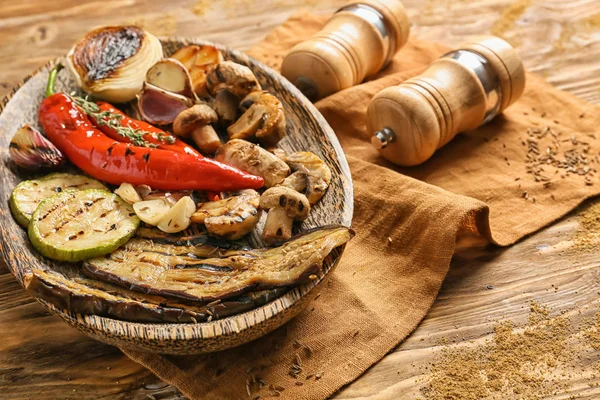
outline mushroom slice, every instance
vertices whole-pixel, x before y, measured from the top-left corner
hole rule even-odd
[[[145,82],[143,90],[138,96],[138,107],[143,118],[151,124],[164,125],[172,123],[179,114],[186,109],[192,106],[194,102],[190,99],[184,96],[179,95],[160,88]]]
[[[173,54],[171,58],[178,60],[187,68],[191,77],[194,92],[199,96],[203,97],[207,95],[206,86],[206,76],[211,69],[224,60],[220,52],[216,47],[209,45],[189,45],[182,48]]]
[[[208,232],[214,235],[232,240],[238,239],[246,235],[252,231],[260,219],[259,205],[260,197],[258,193],[254,190],[249,189],[237,192],[230,197],[216,201],[202,203],[198,204],[198,208],[191,218],[192,222],[204,224]]]
[[[192,99],[196,98],[192,87],[192,83],[190,75],[184,65],[176,59],[168,58],[156,62],[147,72],[145,82],[170,92],[184,96]]]
[[[284,161],[290,166],[294,173],[285,179],[281,184],[282,185],[304,193],[312,206],[321,199],[328,187],[331,181],[331,170],[322,159],[313,153],[309,152],[296,152],[289,155],[281,156]]]
[[[246,139],[254,135],[263,143],[267,145],[274,145],[286,135],[286,126],[284,113],[282,104],[276,97],[265,91],[258,91],[251,93],[244,98],[240,104],[240,108],[246,112],[232,125],[227,129],[229,137],[233,139],[237,138]]]
[[[246,66],[230,61],[223,61],[214,67],[207,76],[207,88],[210,93],[215,94],[223,90],[227,90],[234,95],[242,98],[254,91],[262,89],[253,72]]]
[[[225,90],[222,90],[216,94],[213,104],[214,109],[218,115],[220,123],[224,126],[228,126],[232,124],[236,119],[239,100],[236,96]]]
[[[278,157],[257,145],[240,139],[232,139],[217,150],[216,160],[233,166],[250,173],[263,177],[267,188],[271,187],[283,181],[290,174],[290,169],[287,164]]]
[[[310,211],[310,206],[307,198],[302,194],[292,189],[281,186],[277,186],[271,188],[264,192],[260,199],[260,207],[269,210],[262,235],[262,238],[266,243],[271,244],[289,239],[292,235],[292,226],[294,221],[302,221],[306,219]]]

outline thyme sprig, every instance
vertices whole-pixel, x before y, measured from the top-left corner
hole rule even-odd
[[[77,96],[70,96],[76,105],[80,107],[83,112],[87,115],[94,118],[97,124],[103,126],[107,126],[113,130],[119,135],[130,140],[132,144],[143,147],[156,148],[157,145],[146,140],[144,136],[150,135],[157,140],[163,143],[173,144],[176,140],[173,136],[160,133],[156,133],[121,125],[122,115],[100,110],[97,104],[85,98]]]

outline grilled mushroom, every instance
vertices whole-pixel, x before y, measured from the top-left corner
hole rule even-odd
[[[227,130],[230,138],[235,139],[235,138],[246,139],[256,135],[258,140],[267,145],[274,145],[286,135],[286,125],[284,112],[281,102],[274,96],[265,91],[256,91],[247,95],[240,104],[240,107],[245,113],[232,125]]]
[[[213,103],[213,107],[218,115],[220,124],[226,127],[232,124],[236,119],[239,100],[238,97],[225,90],[222,90],[216,94]]]
[[[228,142],[217,150],[216,157],[217,161],[223,162],[255,175],[263,177],[267,188],[271,187],[283,181],[285,177],[289,175],[290,170],[287,164],[275,155],[256,145],[240,139],[233,139]]]
[[[240,191],[230,197],[216,201],[202,203],[198,204],[197,210],[191,217],[192,222],[199,223],[204,223],[207,230],[211,234],[233,240],[239,239],[252,231],[260,219],[259,206],[259,202],[260,196],[256,191],[250,189]]]
[[[173,123],[173,130],[174,134],[180,137],[185,138],[191,137],[194,142],[202,152],[209,153],[214,153],[221,145],[220,139],[211,124],[217,121],[218,117],[215,111],[206,104],[197,104],[183,111],[176,117]]]
[[[269,210],[262,235],[262,239],[269,244],[289,239],[292,235],[292,225],[294,220],[301,221],[307,218],[310,210],[310,205],[306,196],[286,187],[278,186],[269,189],[263,193],[260,199],[260,207]]]
[[[215,66],[208,74],[206,78],[206,87],[211,94],[215,96],[214,108],[219,116],[220,121],[224,126],[228,126],[235,121],[237,114],[237,110],[240,100],[250,93],[257,90],[261,90],[261,87],[252,71],[248,67],[229,61],[224,61]]]
[[[223,90],[227,90],[234,95],[242,98],[254,91],[262,89],[253,72],[246,66],[229,61],[225,61],[220,63],[214,68],[210,72],[207,77],[207,89],[214,95]]]
[[[281,155],[281,158],[291,167],[294,172],[283,181],[280,185],[288,187],[305,194],[311,205],[316,204],[324,194],[328,187],[331,181],[331,171],[321,158],[310,152],[297,152],[289,155]]]

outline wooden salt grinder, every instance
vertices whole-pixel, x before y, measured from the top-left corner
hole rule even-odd
[[[282,75],[299,88],[309,99],[313,101],[358,84],[367,76],[374,74],[390,62],[393,56],[407,41],[410,28],[403,4],[397,0],[364,0],[350,2],[335,13],[322,30],[311,38],[293,47],[284,60],[281,69]]]
[[[433,62],[424,73],[397,86],[386,88],[374,96],[367,110],[368,129],[372,136],[371,143],[389,161],[404,166],[412,166],[422,163],[431,157],[435,151],[453,139],[457,133],[474,129],[489,121],[517,100],[525,89],[525,71],[517,51],[501,38],[487,36],[479,41],[466,44]]]

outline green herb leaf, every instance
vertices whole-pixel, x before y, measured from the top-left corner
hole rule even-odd
[[[161,142],[171,144],[175,143],[175,137],[161,133],[157,135],[154,133],[121,125],[122,115],[105,111],[101,111],[97,104],[81,97],[75,96],[71,96],[72,100],[77,104],[86,115],[93,117],[98,125],[109,127],[121,136],[129,139],[133,145],[152,148],[159,147],[155,144],[150,142],[145,139],[146,134],[156,138]]]

